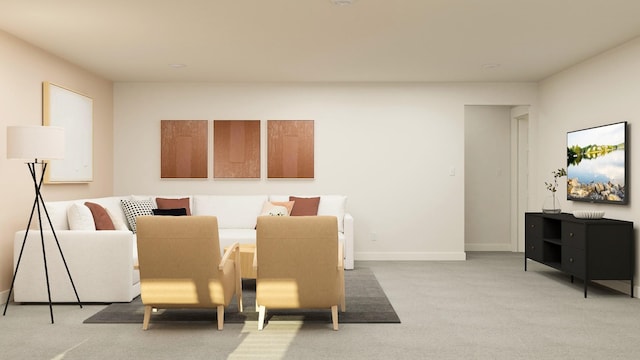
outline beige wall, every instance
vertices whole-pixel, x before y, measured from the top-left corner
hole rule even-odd
[[[553,76],[540,83],[540,103],[538,121],[535,129],[537,136],[531,146],[533,162],[530,169],[533,175],[530,187],[533,196],[531,204],[532,210],[539,211],[546,193],[543,182],[551,180],[551,170],[566,166],[566,132],[615,122],[628,121],[630,161],[629,185],[629,205],[616,205],[594,204],[562,200],[561,205],[563,211],[571,211],[579,209],[595,209],[605,211],[605,217],[634,221],[636,230],[640,223],[640,153],[636,150],[640,145],[640,109],[638,103],[640,89],[640,37],[636,39]],[[640,246],[636,246],[636,265],[640,266]],[[560,198],[566,198],[566,189],[561,189]],[[627,291],[628,285],[622,285],[620,290]],[[640,274],[637,267],[636,280]]]
[[[116,194],[344,194],[348,196],[348,209],[355,218],[355,255],[358,260],[405,260],[464,259],[464,127],[465,105],[535,105],[538,85],[531,83],[509,84],[419,84],[397,83],[369,84],[258,84],[166,83],[116,83],[114,90],[115,167],[114,187]],[[315,120],[315,180],[268,180],[265,175],[266,141],[264,122],[262,150],[263,178],[259,180],[160,180],[160,123],[161,119],[311,119]],[[450,176],[450,168],[456,168],[456,176]]]
[[[13,264],[13,240],[15,231],[25,228],[33,201],[33,186],[26,165],[19,161],[6,159],[6,127],[12,125],[40,125],[42,120],[42,81],[48,81],[87,95],[94,99],[94,182],[86,184],[43,185],[43,195],[46,200],[68,199],[109,195],[113,192],[113,86],[111,82],[95,75],[30,45],[0,30],[0,103],[0,173],[3,179],[0,194],[4,204],[0,210],[0,303],[4,298],[10,286]]]

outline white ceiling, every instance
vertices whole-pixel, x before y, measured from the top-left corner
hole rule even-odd
[[[640,35],[640,0],[355,0],[352,6],[337,6],[326,0],[0,0],[0,28],[45,50],[114,81],[329,81],[537,81]],[[173,63],[186,64],[182,69],[169,67]],[[500,64],[496,68],[485,64]]]

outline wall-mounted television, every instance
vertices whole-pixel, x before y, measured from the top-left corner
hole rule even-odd
[[[599,203],[628,204],[628,179],[627,125],[626,121],[610,124],[567,132],[567,199],[569,200]]]

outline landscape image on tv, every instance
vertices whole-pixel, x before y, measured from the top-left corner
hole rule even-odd
[[[627,161],[625,148],[626,140],[626,122],[611,124],[567,133],[567,199],[572,200],[621,204],[627,203],[626,178],[626,165]]]

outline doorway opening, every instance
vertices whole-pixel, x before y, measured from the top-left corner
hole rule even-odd
[[[524,213],[527,209],[528,199],[528,136],[529,106],[520,106],[502,105],[496,106],[470,105],[465,107],[465,220],[465,251],[509,251],[520,252],[524,251]]]

